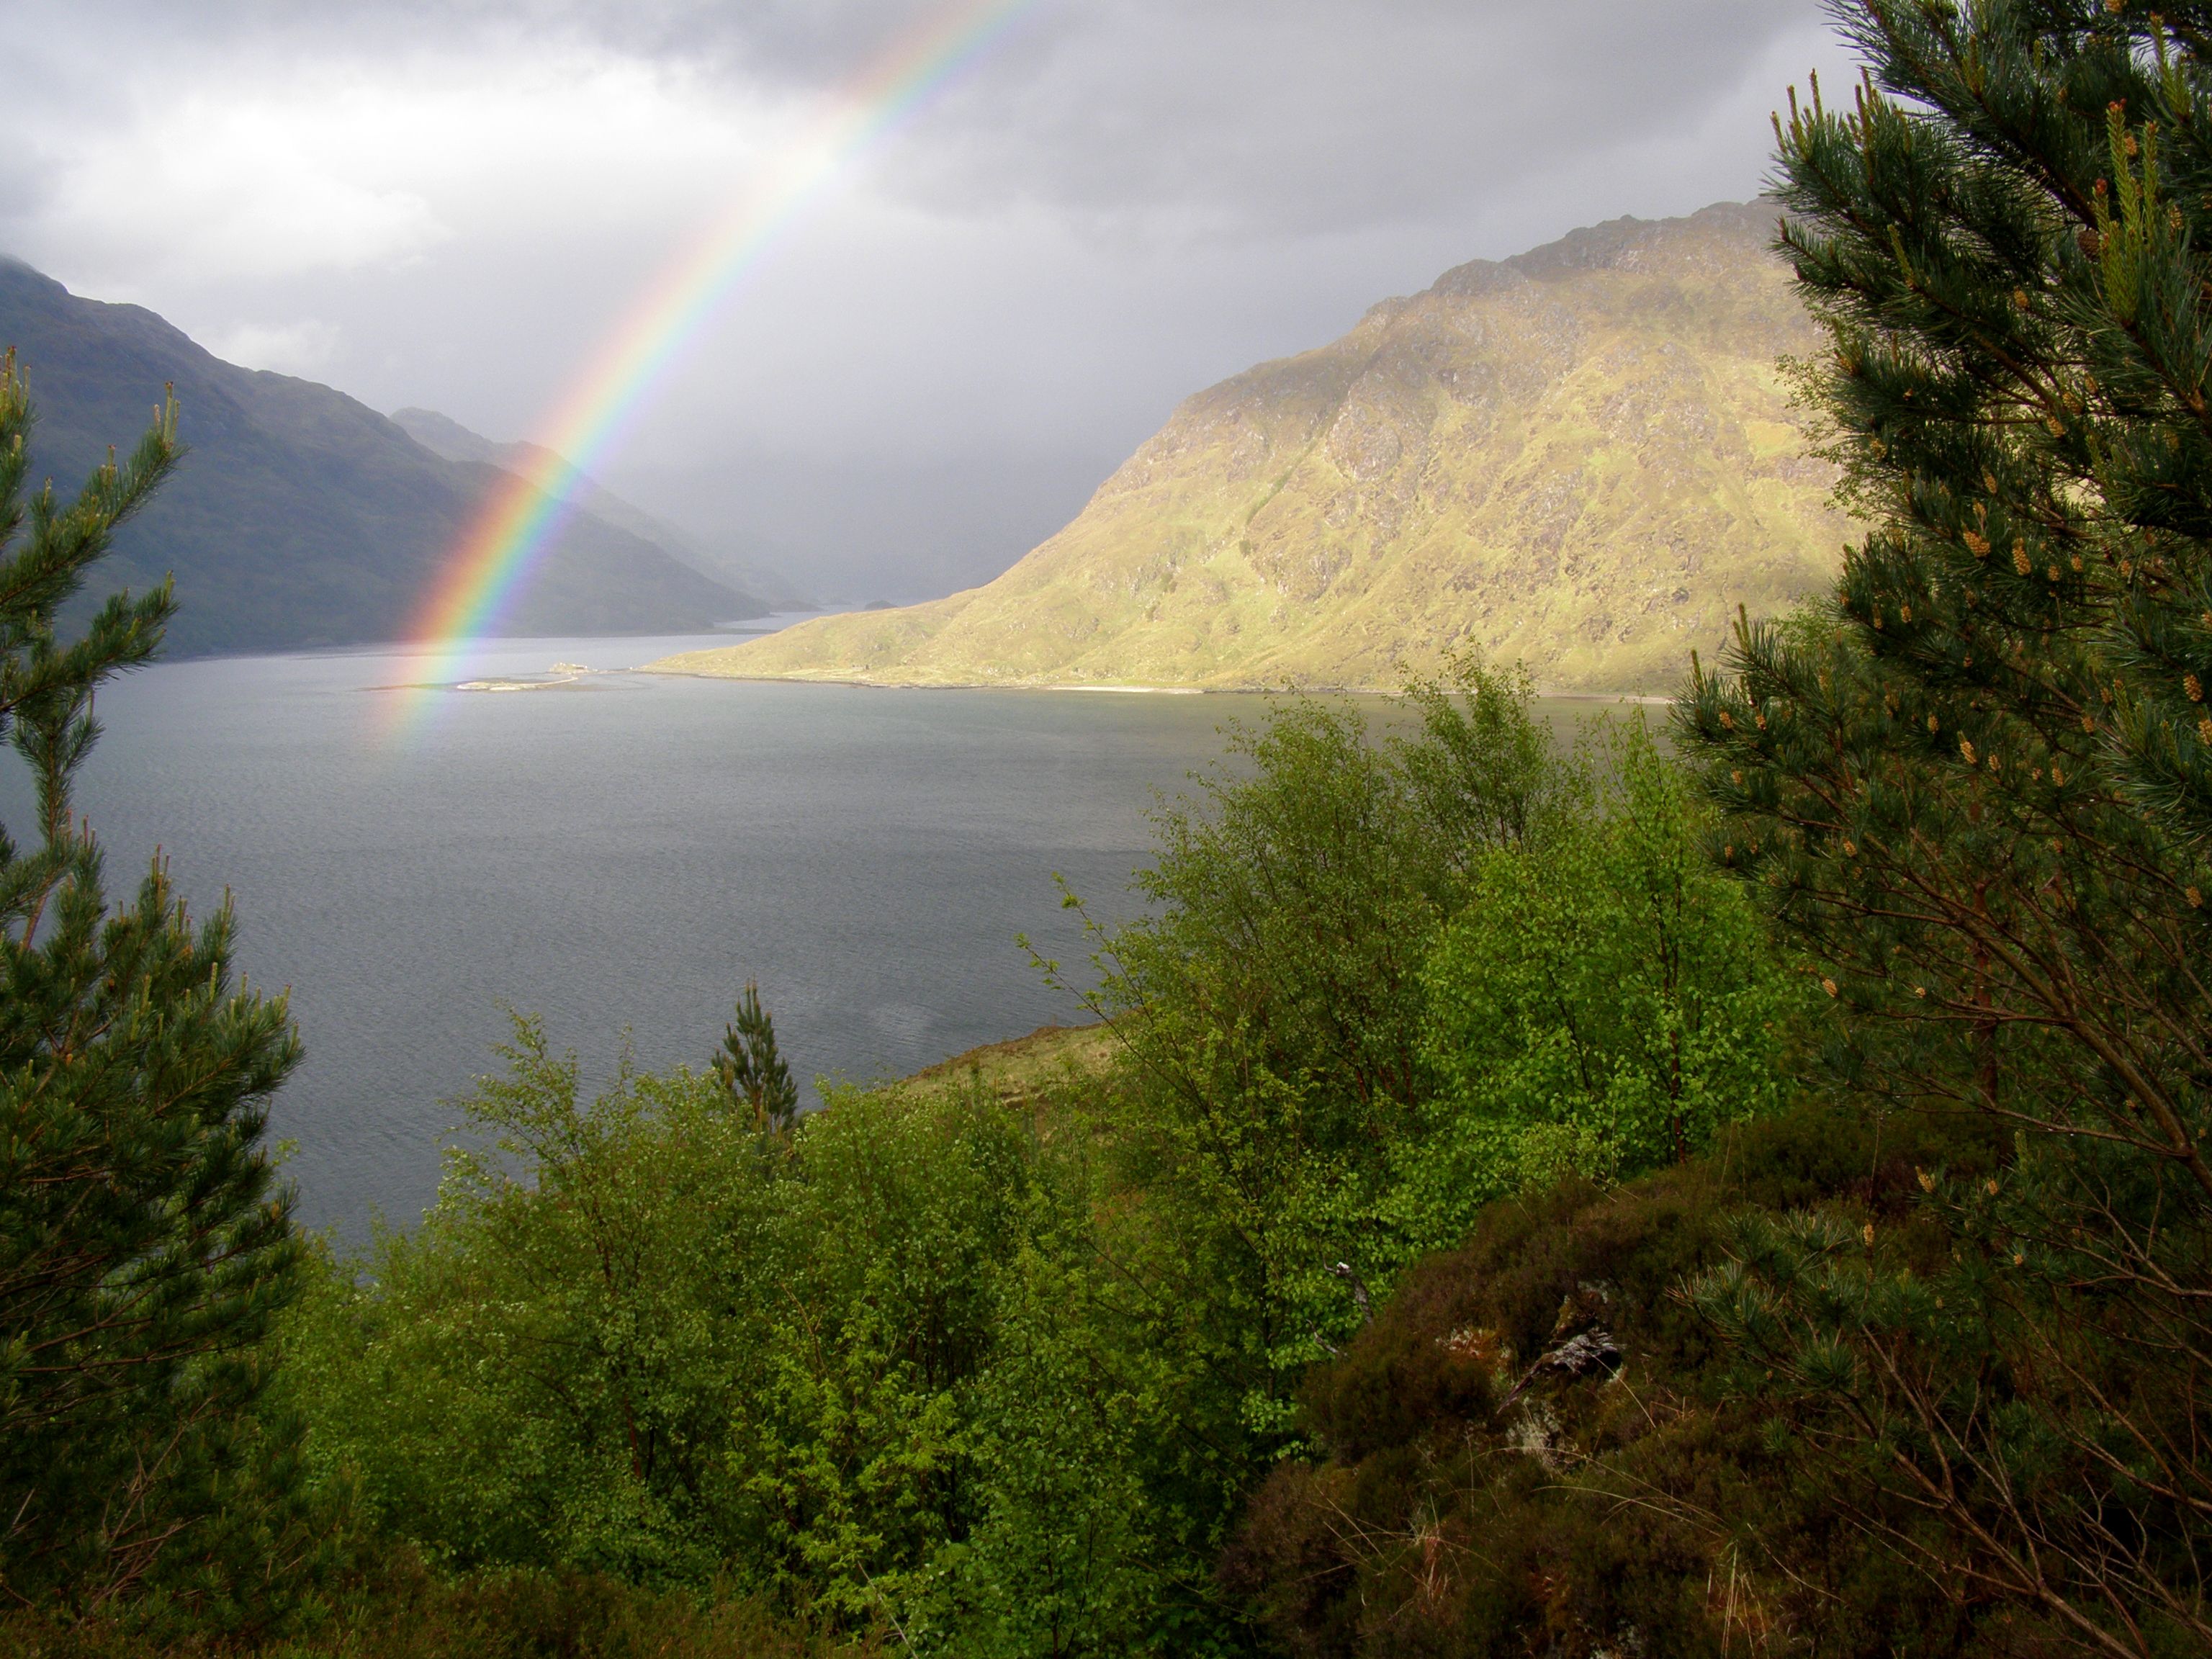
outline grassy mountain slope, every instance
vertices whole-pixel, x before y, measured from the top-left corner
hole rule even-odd
[[[406,632],[420,601],[503,472],[434,455],[382,416],[328,386],[222,362],[149,310],[83,300],[23,264],[0,258],[0,348],[16,348],[40,416],[33,440],[34,469],[72,489],[116,443],[128,446],[143,430],[166,383],[175,387],[189,458],[152,508],[124,532],[101,574],[111,586],[143,586],[173,571],[181,611],[168,635],[172,651],[252,650],[393,639]],[[631,533],[584,514],[571,520],[524,585],[502,625],[515,634],[681,631],[763,610]]]
[[[1387,686],[1462,643],[1527,662],[1546,684],[1562,690],[1653,690],[1671,687],[1691,651],[1722,643],[1739,602],[1763,614],[1824,586],[1836,568],[1844,524],[1828,504],[1831,470],[1808,458],[1775,360],[1813,347],[1813,335],[1766,246],[1771,209],[1723,204],[1680,221],[1617,220],[1510,260],[1459,266],[1420,295],[1383,302],[1334,344],[1255,368],[1191,398],[1097,493],[1076,520],[988,586],[920,606],[816,620],[757,642],[668,659],[668,672],[919,684]]]
[[[577,498],[583,511],[601,521],[656,545],[699,573],[728,586],[754,603],[756,608],[730,612],[731,619],[765,614],[769,609],[803,609],[808,602],[783,578],[754,561],[706,546],[696,538],[586,477]],[[392,411],[389,418],[422,447],[452,461],[489,465],[530,477],[555,458],[545,447],[526,441],[502,442],[485,437],[438,411],[410,406]]]

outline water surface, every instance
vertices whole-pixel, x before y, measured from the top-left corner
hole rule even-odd
[[[1075,967],[1087,949],[1053,881],[1061,873],[1108,919],[1130,913],[1129,875],[1146,859],[1153,793],[1218,760],[1222,722],[1262,713],[1259,697],[873,690],[603,673],[532,692],[433,692],[396,728],[388,690],[451,669],[397,649],[204,659],[153,666],[101,692],[102,738],[80,796],[107,851],[110,891],[127,894],[157,844],[196,908],[235,896],[241,968],[258,986],[290,988],[307,1059],[274,1105],[272,1133],[293,1141],[305,1219],[358,1233],[374,1210],[404,1224],[429,1200],[462,1093],[506,1030],[501,1005],[534,1012],[603,1079],[629,1037],[644,1066],[703,1062],[716,1048],[738,988],[757,979],[795,1073],[867,1081],[1083,1014],[1034,970],[1016,935]],[[477,680],[543,676],[556,661],[615,671],[719,638],[505,641],[462,671]],[[24,825],[22,778],[0,767],[0,818]]]
[[[1151,795],[1218,754],[1221,720],[1260,708],[1256,698],[891,690],[610,674],[527,694],[442,692],[396,736],[384,687],[422,678],[437,666],[395,649],[208,659],[155,665],[101,692],[102,737],[80,796],[107,851],[111,891],[127,892],[157,844],[196,908],[235,895],[242,969],[258,986],[291,988],[307,1060],[276,1103],[272,1133],[293,1140],[306,1219],[358,1230],[373,1208],[410,1222],[432,1194],[455,1095],[489,1065],[506,1004],[543,1015],[554,1038],[604,1077],[628,1030],[644,1066],[703,1061],[717,1046],[737,989],[757,978],[796,1073],[866,1079],[896,1074],[1080,1012],[1043,982],[1014,941],[1019,933],[1071,962],[1083,949],[1052,882],[1059,872],[1110,915],[1127,912],[1126,882],[1146,854]],[[468,665],[471,678],[538,675],[560,660],[611,670],[726,639],[501,641]],[[0,789],[7,822],[24,824],[22,782],[12,766]]]

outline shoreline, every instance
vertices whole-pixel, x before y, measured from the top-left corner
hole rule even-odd
[[[806,676],[714,673],[647,665],[617,672],[660,678],[757,684],[829,686],[863,690],[951,692],[981,691],[1037,692],[1188,696],[1313,696],[1398,698],[1406,695],[1401,690],[1362,686],[1255,684],[1212,686],[1059,684],[1030,681],[920,683]],[[1656,707],[1670,707],[1677,699],[1656,694],[1553,690],[1538,685],[1534,695],[1543,701],[1624,703]]]

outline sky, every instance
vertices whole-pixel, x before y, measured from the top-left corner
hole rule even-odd
[[[1818,0],[1031,0],[986,56],[819,196],[686,348],[600,474],[608,484],[714,548],[769,564],[823,602],[914,601],[987,580],[1058,527],[1186,396],[1255,363],[1327,343],[1382,297],[1416,291],[1468,258],[1504,257],[1618,215],[1658,217],[1756,193],[1770,167],[1769,112],[1810,69],[1841,86],[1850,64]],[[532,437],[640,294],[823,118],[870,63],[949,8],[937,0],[0,0],[12,64],[0,112],[0,246],[90,297],[145,304],[231,361],[322,380],[380,410],[426,405],[498,440]]]

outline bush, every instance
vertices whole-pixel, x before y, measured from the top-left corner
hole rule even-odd
[[[1679,777],[1638,724],[1601,731],[1594,774],[1605,781],[1598,810],[1532,851],[1491,851],[1474,868],[1468,901],[1444,929],[1425,975],[1430,1006],[1424,1053],[1437,1079],[1430,1134],[1407,1144],[1402,1201],[1430,1248],[1446,1248],[1465,1234],[1480,1204],[1522,1186],[1547,1187],[1571,1172],[1608,1181],[1691,1157],[1723,1126],[1774,1108],[1784,1090],[1778,1064],[1807,1009],[1803,978],[1785,974],[1749,901],[1705,859],[1701,822]]]
[[[1126,1042],[1132,1087],[1113,1135],[1117,1184],[1146,1194],[1143,1273],[1188,1315],[1188,1342],[1234,1410],[1212,1425],[1242,1468],[1287,1444],[1296,1379],[1358,1328],[1360,1306],[1419,1253],[1425,1234],[1395,1200],[1402,1148],[1431,1131],[1434,1077],[1422,1045],[1430,997],[1424,974],[1442,926],[1466,901],[1477,870],[1544,843],[1588,793],[1532,713],[1528,680],[1464,662],[1451,683],[1413,688],[1412,732],[1380,742],[1354,705],[1294,701],[1260,728],[1230,730],[1231,765],[1158,813],[1158,854],[1135,884],[1154,909],[1100,942],[1103,983],[1091,1002]]]

